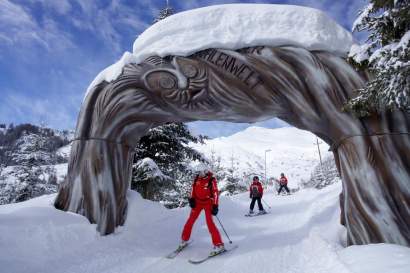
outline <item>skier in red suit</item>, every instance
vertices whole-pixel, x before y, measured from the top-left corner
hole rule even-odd
[[[250,197],[252,200],[250,206],[249,215],[253,214],[253,211],[256,200],[258,204],[259,214],[265,214],[266,212],[263,207],[262,204],[261,199],[263,196],[263,188],[258,176],[255,176],[254,175],[252,184],[251,184],[249,189],[250,193]]]
[[[212,238],[212,242],[214,246],[213,253],[215,254],[224,251],[224,243],[223,243],[219,232],[213,220],[213,215],[217,215],[218,211],[218,194],[217,182],[210,171],[203,167],[195,178],[192,187],[191,196],[189,199],[189,206],[192,208],[188,219],[183,229],[181,238],[182,240],[180,247],[186,245],[191,235],[192,227],[203,209],[204,209],[207,226]]]
[[[284,173],[281,173],[281,176],[279,180],[276,180],[279,182],[280,186],[279,190],[278,191],[278,195],[280,194],[283,188],[287,191],[288,194],[290,194],[290,192],[287,186],[288,180],[285,176]]]

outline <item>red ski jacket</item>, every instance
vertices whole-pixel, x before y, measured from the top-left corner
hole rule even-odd
[[[280,185],[287,185],[288,181],[286,177],[284,176],[280,178],[279,181]]]
[[[193,198],[201,202],[207,202],[212,201],[212,204],[217,205],[218,205],[218,193],[217,182],[215,178],[213,177],[211,172],[207,172],[209,173],[204,177],[197,177],[194,182],[192,188],[191,194],[191,198]],[[211,185],[211,188],[207,186]],[[209,182],[211,181],[211,184]]]
[[[250,186],[249,190],[250,192],[250,196],[253,197],[252,194],[253,196],[253,187],[257,187],[257,189],[260,195],[261,198],[263,194],[263,189],[262,184],[258,181],[253,181],[251,185]]]

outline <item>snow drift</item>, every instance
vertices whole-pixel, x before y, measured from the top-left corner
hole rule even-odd
[[[211,240],[202,214],[194,227],[192,235],[193,244],[172,261],[164,258],[178,243],[184,222],[188,216],[189,208],[168,210],[156,203],[142,199],[136,192],[128,191],[129,214],[125,225],[109,236],[100,237],[95,230],[95,225],[90,225],[86,218],[72,213],[66,213],[55,209],[52,204],[55,195],[44,196],[21,203],[0,206],[0,267],[2,272],[13,273],[39,272],[46,273],[156,273],[163,272],[172,273],[205,272],[272,273],[276,272],[291,273],[406,273],[410,271],[410,249],[402,246],[384,244],[344,247],[343,243],[345,231],[338,223],[339,212],[338,195],[341,190],[340,184],[335,184],[321,190],[303,190],[291,196],[275,196],[271,191],[265,192],[265,201],[271,205],[271,214],[253,218],[244,217],[249,205],[248,193],[230,197],[222,197],[220,201],[220,211],[219,216],[234,243],[239,245],[238,249],[226,255],[218,257],[198,266],[189,264],[187,259],[202,256],[211,249]]]

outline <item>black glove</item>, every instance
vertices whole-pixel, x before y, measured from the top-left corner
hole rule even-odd
[[[213,205],[212,208],[212,213],[211,211],[212,215],[215,215],[216,216],[218,212],[218,205]]]
[[[189,200],[189,205],[191,208],[195,208],[196,202],[195,204],[195,199],[193,198],[189,198],[188,202]]]

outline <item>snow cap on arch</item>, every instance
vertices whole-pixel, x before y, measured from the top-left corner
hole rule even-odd
[[[305,48],[309,50],[324,50],[338,55],[347,56],[353,41],[351,33],[322,11],[314,8],[292,5],[264,4],[226,4],[209,6],[177,13],[158,22],[146,29],[135,41],[133,47],[133,53],[140,62],[150,56],[157,55],[163,57],[169,55],[187,56],[198,51],[211,48],[218,48],[234,50],[246,47],[259,46],[273,46],[293,45]]]
[[[104,81],[110,82],[116,79],[121,73],[124,66],[131,63],[140,63],[150,56],[158,56],[162,57],[171,55],[182,56],[188,56],[196,52],[206,49],[213,48],[233,50],[253,46],[268,46],[272,47],[293,45],[310,50],[323,50],[346,58],[353,43],[353,39],[351,33],[322,11],[309,7],[290,5],[266,4],[225,4],[199,8],[174,14],[152,25],[137,37],[133,45],[133,52],[125,52],[119,60],[99,73],[87,89],[84,99],[93,87]]]

